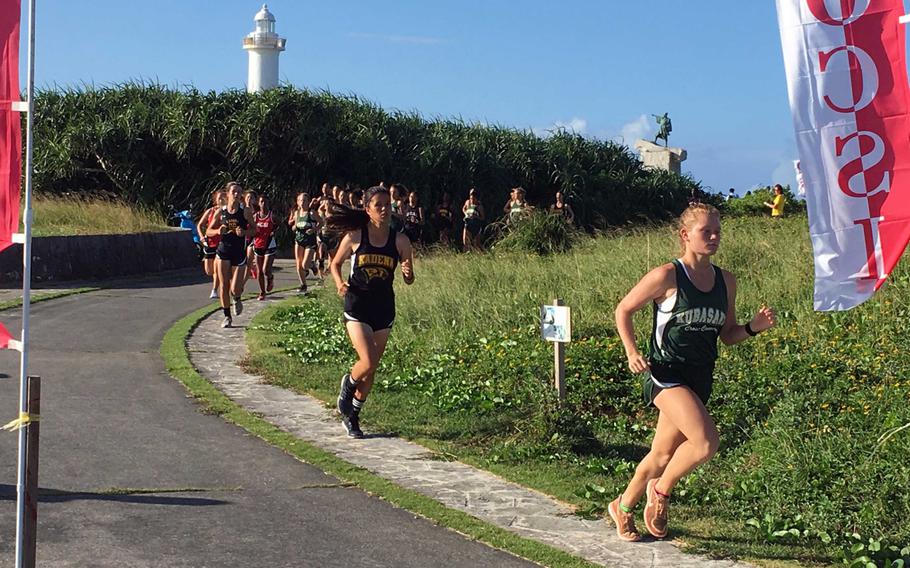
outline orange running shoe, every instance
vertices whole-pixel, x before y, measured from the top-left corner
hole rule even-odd
[[[636,542],[640,540],[641,536],[635,526],[633,513],[623,511],[620,506],[621,495],[608,505],[608,513],[616,526],[618,538],[624,541],[631,542]]]
[[[650,479],[647,485],[646,492],[647,501],[644,512],[644,520],[646,528],[655,538],[663,538],[667,536],[668,515],[669,503],[669,496],[659,494],[656,489],[656,484],[660,478]]]

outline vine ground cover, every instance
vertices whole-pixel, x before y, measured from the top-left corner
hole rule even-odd
[[[723,242],[715,262],[738,276],[738,320],[745,321],[764,302],[779,310],[778,328],[735,347],[721,347],[710,410],[722,435],[719,455],[684,480],[675,493],[670,532],[699,552],[750,559],[766,566],[805,564],[877,565],[897,568],[910,560],[910,471],[906,465],[910,446],[910,398],[910,298],[910,265],[899,265],[890,282],[874,299],[849,312],[822,315],[811,310],[812,264],[805,219],[725,219]],[[675,256],[677,243],[667,227],[584,240],[565,255],[542,258],[512,253],[465,255],[442,253],[418,259],[414,286],[398,286],[396,326],[362,422],[367,430],[392,432],[423,443],[447,458],[458,458],[577,505],[579,515],[602,516],[605,505],[621,491],[651,441],[656,415],[641,404],[640,379],[627,371],[624,354],[613,323],[613,311],[621,296],[650,268]],[[333,402],[338,379],[354,358],[340,322],[340,302],[331,289],[263,312],[250,332],[250,366],[274,382]],[[567,402],[558,406],[551,384],[552,349],[538,338],[539,306],[559,296],[572,307],[574,341],[567,347]],[[650,328],[650,313],[646,309],[635,318],[642,348]]]

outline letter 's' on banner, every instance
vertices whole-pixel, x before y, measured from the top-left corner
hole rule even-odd
[[[19,55],[20,0],[0,0],[0,70],[0,252],[11,244],[11,234],[18,232],[21,165],[21,120],[19,112],[13,111],[12,104],[20,100],[19,83]]]
[[[850,309],[868,299],[884,282],[902,254],[910,238],[910,92],[907,79],[904,28],[898,21],[903,12],[903,0],[777,0],[780,32],[801,170],[805,180],[811,239],[814,251],[815,279],[814,307],[821,311]]]

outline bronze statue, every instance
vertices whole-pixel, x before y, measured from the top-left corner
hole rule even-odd
[[[659,139],[663,139],[667,148],[668,144],[668,137],[672,130],[672,124],[667,112],[661,116],[652,114],[655,118],[659,129],[654,141],[655,145]]]

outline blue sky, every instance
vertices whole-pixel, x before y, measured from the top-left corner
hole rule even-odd
[[[268,3],[277,20],[277,32],[289,41],[279,60],[281,80],[299,87],[324,88],[340,93],[356,93],[385,107],[419,111],[425,116],[457,117],[542,132],[562,124],[587,136],[623,140],[631,145],[637,137],[654,135],[653,114],[670,113],[674,129],[669,142],[689,151],[683,169],[717,192],[734,186],[740,193],[761,183],[795,183],[791,161],[796,157],[774,2],[681,1],[551,0],[367,1],[306,2],[299,0],[277,0]],[[252,19],[262,3],[233,0],[163,0],[135,2],[104,0],[38,0],[36,79],[38,87],[111,84],[134,79],[156,80],[170,86],[192,85],[203,90],[245,89],[247,58],[240,39],[254,28]],[[25,84],[25,45],[20,53]],[[23,33],[27,23],[23,1]]]

